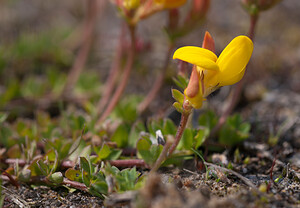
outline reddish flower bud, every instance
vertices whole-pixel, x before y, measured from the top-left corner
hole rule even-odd
[[[267,10],[274,6],[282,0],[242,0],[242,4],[245,9],[252,15],[257,15],[258,13],[258,12]]]
[[[199,16],[204,17],[206,14],[209,8],[210,4],[210,0],[193,0],[193,5],[192,12],[194,16]]]
[[[198,94],[199,90],[199,86],[200,76],[196,68],[197,67],[193,67],[193,68],[188,85],[185,91],[185,93],[188,97],[192,98],[196,96]]]
[[[177,8],[173,9],[170,9],[168,13],[169,14],[169,18],[168,27],[170,30],[174,30],[178,27],[179,17],[179,12]]]
[[[212,37],[208,31],[206,31],[205,34],[202,45],[202,48],[204,48],[209,50],[213,52],[215,52],[215,43]]]

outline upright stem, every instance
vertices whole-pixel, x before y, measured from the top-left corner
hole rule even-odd
[[[168,155],[169,156],[171,155],[176,148],[181,138],[187,123],[190,113],[190,111],[186,112],[183,112],[181,116],[180,126],[179,124],[179,126],[176,134],[174,143],[172,144],[169,150]]]
[[[159,74],[153,86],[146,96],[144,100],[139,104],[138,108],[138,112],[141,114],[147,109],[150,103],[154,100],[162,86],[164,81],[166,72],[169,65],[169,61],[174,47],[174,43],[170,43],[167,54],[165,58],[164,64],[162,69]]]
[[[176,148],[181,139],[183,133],[187,124],[188,119],[191,112],[192,107],[190,106],[188,102],[184,102],[183,107],[184,111],[182,112],[181,119],[177,132],[175,136],[175,139],[171,138],[172,137],[167,138],[167,141],[159,157],[151,169],[150,174],[158,170],[158,169],[162,163],[167,157],[171,156],[173,152]]]
[[[112,111],[118,102],[125,88],[129,78],[133,65],[135,54],[135,26],[129,25],[129,30],[130,34],[131,44],[130,50],[127,58],[127,62],[125,67],[122,79],[118,87],[113,95],[113,96],[109,102],[107,107],[98,121],[98,123],[101,123]]]
[[[117,49],[110,71],[109,75],[106,81],[104,86],[103,95],[97,105],[97,115],[100,115],[107,103],[108,103],[110,96],[114,89],[117,79],[120,69],[122,54],[123,54],[124,36],[125,28],[123,24],[121,31],[119,39],[119,41]]]
[[[173,139],[169,137],[168,139],[167,137],[167,141],[163,148],[163,149],[160,155],[151,169],[150,174],[156,172],[159,168],[160,166],[167,157],[168,155],[168,151],[172,143],[172,141]]]
[[[68,75],[62,94],[67,95],[72,89],[76,83],[85,64],[91,47],[92,39],[92,35],[94,30],[98,12],[98,0],[87,0],[87,8],[85,24],[83,31],[83,33],[81,43],[80,50]]]
[[[255,30],[256,26],[259,16],[258,14],[254,15],[251,15],[250,18],[250,26],[248,34],[249,38],[253,41],[254,41],[255,34]]]

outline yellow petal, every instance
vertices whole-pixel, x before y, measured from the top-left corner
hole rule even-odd
[[[251,40],[247,37],[245,36],[238,36],[232,40],[222,52],[218,59],[216,63],[218,64],[220,70],[218,75],[220,84],[220,86],[230,85],[234,84],[239,81],[242,77],[244,73],[245,68],[249,61],[252,54],[253,48],[253,44]]]
[[[192,46],[184,46],[186,47],[182,47],[176,50],[173,56],[173,59],[179,59],[186,62],[193,64],[206,69],[209,70],[218,70],[219,68],[217,64],[216,63],[217,58],[215,54],[209,50],[203,48]]]
[[[161,4],[162,4],[165,9],[171,9],[179,7],[186,3],[187,0],[155,0],[156,3]]]

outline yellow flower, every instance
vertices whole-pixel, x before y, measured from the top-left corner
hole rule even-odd
[[[171,9],[179,7],[186,3],[186,0],[155,0],[155,3],[162,5],[165,9]]]
[[[130,10],[137,9],[140,5],[140,0],[124,0],[123,3],[124,8],[128,9],[126,10]]]
[[[240,81],[244,74],[245,68],[249,61],[252,54],[253,48],[253,43],[248,37],[244,36],[238,36],[231,41],[222,52],[218,58],[212,51],[207,49],[193,46],[187,46],[177,49],[173,55],[173,59],[179,59],[186,62],[190,63],[194,65],[194,70],[196,70],[199,75],[192,79],[194,80],[198,79],[198,89],[195,88],[196,84],[191,85],[191,87],[188,86],[184,93],[186,98],[191,104],[195,108],[200,108],[204,99],[212,92],[220,87],[227,85],[232,85]],[[197,93],[193,92],[197,90]]]

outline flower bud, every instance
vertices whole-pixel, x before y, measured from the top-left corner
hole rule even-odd
[[[196,96],[199,91],[199,86],[200,76],[196,68],[197,67],[194,67],[192,72],[190,78],[188,85],[185,91],[185,93],[187,96],[192,98]]]
[[[191,11],[193,16],[200,17],[204,17],[206,14],[209,8],[210,4],[210,0],[193,0],[193,4],[192,11]]]
[[[124,0],[123,3],[124,8],[128,10],[132,10],[137,9],[140,5],[140,0]]]
[[[242,4],[245,9],[252,15],[257,15],[258,13],[258,12],[267,10],[271,8],[281,1],[282,0],[242,0]]]
[[[171,9],[179,7],[186,3],[187,0],[154,0],[156,3],[162,5],[164,9]]]
[[[193,108],[198,109],[202,107],[203,100],[203,95],[202,93],[203,89],[201,83],[201,78],[196,66],[194,66],[190,78],[188,85],[184,92],[185,98]]]
[[[215,43],[212,37],[208,31],[206,31],[205,34],[202,45],[202,48],[204,48],[209,50],[213,52],[215,52]]]
[[[173,9],[170,9],[168,13],[169,15],[168,29],[173,30],[174,30],[178,27],[179,17],[179,12],[177,8]]]

